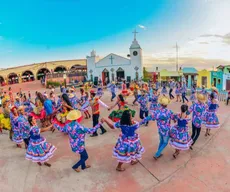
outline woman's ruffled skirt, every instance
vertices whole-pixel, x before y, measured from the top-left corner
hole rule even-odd
[[[178,128],[179,127],[175,126],[170,130],[170,140],[169,142],[172,147],[179,150],[188,150],[192,144],[193,142],[193,141],[189,135],[189,133],[187,132],[180,132],[179,133]]]
[[[16,131],[14,128],[13,133],[13,137],[12,138],[13,142],[17,143],[15,144],[19,144],[23,143],[22,132],[21,134],[20,130],[17,129]]]
[[[120,121],[122,115],[124,111],[125,110],[115,110],[111,112],[108,118],[112,120],[113,122],[117,122]],[[129,109],[130,113],[131,113],[132,117],[134,117],[136,113],[136,111],[134,110]]]
[[[86,101],[81,107],[81,111],[83,111],[84,112],[89,110],[90,103],[88,102],[90,101]]]
[[[56,147],[52,145],[51,144],[46,142],[46,138],[45,140],[42,136],[40,139],[36,140],[36,141],[31,139],[28,147],[26,153],[26,159],[34,162],[38,162],[42,163],[46,162],[53,156],[54,152],[56,149]]]
[[[113,150],[113,157],[116,158],[117,158],[118,162],[126,163],[130,163],[131,161],[140,160],[144,151],[145,151],[143,145],[142,147],[141,142],[138,134],[134,134],[136,135],[132,137],[125,137],[121,134],[118,139],[116,145]]]
[[[205,123],[206,128],[211,129],[216,129],[220,128],[220,125],[219,120],[215,112],[206,112],[205,116],[205,120],[204,125]]]

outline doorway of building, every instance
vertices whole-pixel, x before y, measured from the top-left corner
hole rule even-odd
[[[109,71],[105,68],[102,72],[102,79],[103,85],[106,85],[110,82],[109,77]]]
[[[118,79],[124,79],[125,77],[125,72],[124,71],[120,66],[116,72],[117,78]]]

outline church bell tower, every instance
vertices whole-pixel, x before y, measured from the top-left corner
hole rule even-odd
[[[132,69],[135,79],[141,79],[143,76],[143,62],[142,53],[142,49],[139,44],[137,40],[136,39],[136,35],[138,32],[136,30],[132,33],[134,33],[134,40],[133,40],[131,45],[130,48],[130,56]]]

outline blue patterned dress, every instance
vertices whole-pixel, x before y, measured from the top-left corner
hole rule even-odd
[[[162,91],[161,89],[161,94],[166,95],[168,92],[166,86],[163,86]]]
[[[153,94],[152,97],[149,98],[150,103],[151,101],[150,105],[150,109],[149,107],[150,112],[153,112],[157,110],[160,106],[158,103],[158,97],[160,96]]]
[[[196,89],[192,87],[191,90],[191,92],[190,101],[195,102],[196,100]]]
[[[172,127],[170,131],[170,145],[174,148],[180,150],[188,150],[191,145],[193,142],[193,141],[189,135],[189,131],[188,122],[191,120],[187,117],[188,118],[181,118],[181,114],[175,114],[173,119],[178,122],[177,123],[177,124],[173,126]]]
[[[22,133],[18,125],[18,116],[16,117],[11,113],[10,117],[12,130],[13,130],[13,135],[12,139],[14,143],[15,142],[17,144],[21,144],[23,141],[22,137]]]
[[[102,88],[100,87],[97,88],[97,93],[96,94],[98,97],[102,97],[104,93]]]
[[[178,96],[182,95],[181,94],[181,88],[178,86],[176,86],[175,94]]]
[[[136,131],[139,127],[139,123],[138,122],[134,122],[134,124],[130,126],[126,125],[120,125],[120,122],[118,122],[114,124],[114,128],[120,128],[122,133],[121,133],[113,150],[113,157],[117,158],[118,162],[126,163],[130,163],[132,161],[140,160],[144,152],[144,148],[141,144],[141,142],[139,136],[136,132]]]
[[[25,108],[25,112],[28,114],[32,112],[33,110],[33,108],[29,100],[25,101],[22,103]]]
[[[87,128],[80,124],[76,121],[73,121],[65,125],[61,126],[57,124],[53,123],[53,126],[59,130],[60,131],[68,134],[69,136],[69,141],[71,148],[74,153],[80,153],[84,151],[85,149],[85,135],[88,134],[93,134],[99,127],[100,129],[101,124],[100,123],[93,128]]]
[[[56,147],[46,142],[46,139],[40,135],[40,129],[36,126],[32,126],[30,130],[30,140],[26,153],[26,159],[34,162],[38,162],[42,163],[46,162],[53,156],[54,152],[56,149]]]
[[[22,134],[22,138],[25,139],[29,138],[30,136],[30,125],[25,115],[19,115],[17,122],[18,122],[18,126]]]
[[[208,103],[208,108],[205,115],[205,124],[206,128],[211,129],[216,129],[220,127],[219,119],[218,118],[216,113],[218,108],[219,108],[219,105],[216,103],[212,103],[210,100]]]
[[[89,100],[89,99],[86,95],[82,95],[80,99],[81,103],[82,103],[81,110],[82,111],[84,112],[89,110],[90,105]]]
[[[143,96],[141,95],[138,99],[137,101],[140,105],[140,110],[144,111],[148,111],[148,101],[149,99],[147,95]]]
[[[76,110],[78,109],[78,105],[80,101],[77,97],[76,94],[74,97],[70,98],[69,99],[73,108]]]

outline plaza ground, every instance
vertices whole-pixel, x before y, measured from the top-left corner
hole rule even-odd
[[[50,162],[53,166],[50,168],[44,166],[40,167],[35,163],[25,160],[25,149],[19,149],[9,140],[6,132],[0,136],[0,191],[5,192],[63,192],[67,191],[86,192],[167,192],[175,191],[192,192],[230,192],[230,136],[230,107],[221,102],[218,114],[221,124],[221,129],[212,131],[210,137],[204,137],[205,130],[203,127],[200,137],[195,146],[193,151],[189,151],[181,152],[177,159],[173,158],[174,149],[169,146],[165,149],[163,157],[156,161],[152,157],[158,146],[158,135],[155,121],[151,122],[147,127],[143,126],[138,131],[143,145],[146,151],[143,155],[142,160],[135,166],[125,165],[126,172],[117,172],[115,169],[117,164],[116,159],[112,158],[112,149],[115,144],[119,134],[119,130],[111,130],[105,125],[108,131],[105,135],[92,138],[87,135],[86,142],[86,146],[89,156],[89,162],[93,168],[77,173],[70,168],[78,161],[79,156],[71,152],[68,140],[68,136],[56,131],[52,134],[51,132],[42,133],[50,143],[54,144],[58,148]],[[24,84],[22,89],[28,91],[43,90],[41,86],[29,85]],[[174,112],[178,112],[180,107],[180,103],[172,102],[169,106]],[[110,93],[106,92],[102,99],[106,103],[111,106],[114,102],[110,102]],[[93,121],[84,119],[82,123],[86,126],[91,127]],[[139,107],[135,107],[129,106],[137,111],[135,119],[139,121]],[[109,113],[106,109],[102,109],[101,117],[107,117]],[[134,97],[129,97],[128,101],[130,104]],[[15,91],[18,91],[16,86]]]

